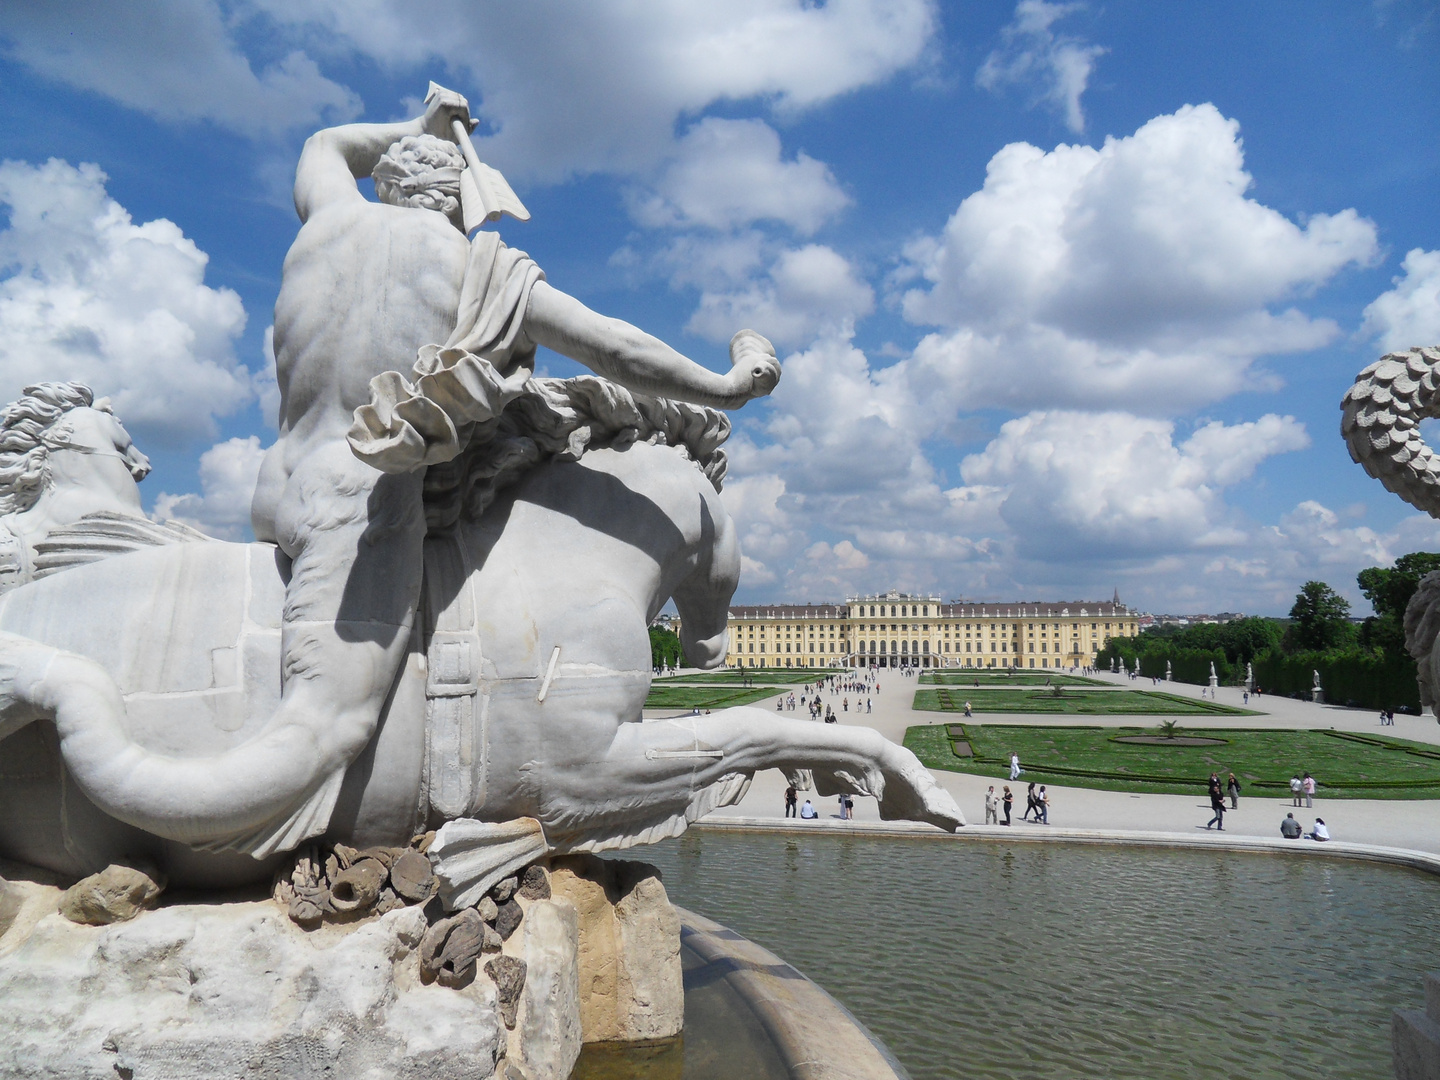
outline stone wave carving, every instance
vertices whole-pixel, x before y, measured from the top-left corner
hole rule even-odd
[[[1359,373],[1342,400],[1342,432],[1353,460],[1388,489],[1418,509],[1433,516],[1440,516],[1440,461],[1418,431],[1421,419],[1440,416],[1440,400],[1435,396],[1440,379],[1440,347],[1429,347],[1388,354]]]

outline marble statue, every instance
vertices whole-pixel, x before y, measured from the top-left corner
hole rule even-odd
[[[1253,693],[1255,688],[1253,672],[1253,664],[1247,661],[1246,676],[1246,680],[1245,685],[1247,692]]]
[[[1210,665],[1208,684],[1211,691],[1211,697],[1214,698],[1216,689],[1218,688],[1218,678],[1213,660]]]
[[[1165,680],[1167,683],[1172,681],[1172,668],[1171,661],[1167,660],[1166,663],[1166,669]]]
[[[404,124],[333,127],[308,139],[296,173],[295,202],[303,224],[286,260],[275,320],[281,434],[266,456],[255,496],[253,545],[181,536],[30,579],[0,595],[0,855],[79,876],[126,856],[149,858],[178,885],[230,885],[267,878],[277,855],[312,837],[353,845],[403,845],[420,830],[440,828],[430,852],[446,903],[464,906],[512,870],[547,854],[614,849],[672,836],[715,807],[740,798],[756,770],[809,771],[820,794],[874,794],[883,816],[963,826],[962,813],[911,753],[867,729],[788,720],[751,707],[642,723],[651,670],[647,626],[673,597],[690,663],[713,668],[724,661],[728,603],[740,576],[737,533],[719,497],[729,421],[721,411],[770,392],[781,373],[772,347],[752,330],[731,340],[732,371],[717,376],[631,325],[599,315],[550,285],[527,255],[465,225],[525,211],[494,170],[475,180],[466,100],[432,84],[424,116]],[[577,358],[601,377],[534,379],[537,345]],[[373,173],[381,203],[364,199],[355,179]]]
[[[95,400],[91,388],[80,382],[53,382],[26,387],[23,396],[0,411],[0,593],[47,574],[123,551],[204,537],[181,523],[154,524],[142,512],[138,483],[149,473],[149,461],[135,446],[106,399]]]
[[[1389,490],[1423,512],[1440,520],[1440,459],[1425,442],[1419,426],[1423,420],[1440,416],[1440,345],[1387,354],[1361,371],[1342,399],[1341,432],[1353,460]],[[1405,610],[1404,623],[1406,648],[1415,661],[1422,713],[1433,715],[1440,686],[1440,571],[1423,577]]]

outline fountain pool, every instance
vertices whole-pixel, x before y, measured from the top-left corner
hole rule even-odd
[[[1288,1080],[1297,1075],[1382,1080],[1390,1076],[1390,1011],[1421,1005],[1423,971],[1440,966],[1440,880],[1416,871],[1370,863],[1214,851],[696,830],[642,853],[662,869],[670,897],[768,948],[823,986],[887,1044],[916,1080],[1013,1077],[1159,1080],[1206,1075]]]

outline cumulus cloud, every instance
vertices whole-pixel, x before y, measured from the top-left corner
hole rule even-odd
[[[981,453],[966,457],[960,469],[965,482],[1004,491],[998,514],[1013,532],[1022,554],[1039,559],[1057,556],[1056,540],[1063,536],[1065,558],[1129,556],[1229,544],[1240,538],[1220,492],[1249,477],[1264,458],[1310,445],[1303,426],[1293,418],[1269,414],[1253,422],[1230,425],[1210,421],[1177,443],[1173,423],[1120,413],[1035,412],[1008,422]]]
[[[990,53],[976,74],[976,85],[992,91],[1009,86],[1023,86],[1032,93],[1035,104],[1045,103],[1060,111],[1069,129],[1076,133],[1084,132],[1085,122],[1081,101],[1098,58],[1109,50],[1090,44],[1075,36],[1057,34],[1053,27],[1057,21],[1086,7],[1079,3],[1048,3],[1043,0],[1020,0],[1016,7],[1013,20],[1001,31],[1002,45]]]
[[[822,337],[848,337],[856,320],[872,312],[874,304],[873,289],[859,278],[847,260],[829,247],[814,244],[782,251],[763,278],[755,279],[731,291],[705,291],[685,329],[712,340],[726,341],[741,327],[753,327],[768,336],[778,347],[795,346]]]
[[[9,225],[0,235],[0,400],[12,400],[25,384],[56,378],[80,379],[113,398],[118,415],[147,437],[173,442],[214,431],[214,419],[247,404],[252,394],[250,373],[236,361],[232,347],[246,324],[243,306],[234,291],[203,284],[208,257],[173,223],[162,218],[139,225],[105,192],[105,176],[96,165],[74,166],[53,158],[39,167],[23,162],[0,162],[0,204],[9,210]]]
[[[1245,195],[1252,178],[1245,172],[1238,126],[1209,104],[1154,118],[1128,138],[1107,138],[1102,147],[1060,146],[1049,153],[1024,143],[1005,146],[989,163],[984,187],[964,200],[941,234],[910,245],[910,270],[929,284],[903,293],[903,312],[911,321],[947,328],[926,338],[917,349],[915,371],[973,406],[1093,406],[1119,401],[1161,412],[1185,411],[1248,388],[1275,387],[1275,380],[1251,369],[1259,356],[1317,348],[1340,332],[1330,320],[1312,319],[1293,307],[1271,310],[1321,286],[1347,265],[1369,263],[1378,255],[1375,226],[1352,210],[1310,216],[1303,227]]]
[[[820,6],[801,0],[741,0],[725,4],[695,4],[679,0],[641,5],[570,4],[557,1],[522,3],[441,1],[417,19],[413,6],[392,0],[357,5],[346,0],[262,1],[259,5],[274,22],[324,36],[331,48],[345,48],[392,68],[442,60],[473,95],[484,126],[477,141],[483,156],[518,177],[551,180],[591,170],[642,175],[671,155],[677,121],[717,102],[760,98],[781,112],[807,108],[857,88],[879,82],[915,63],[935,33],[939,22],[932,0],[835,0]]]
[[[113,5],[97,0],[61,3],[39,1],[7,6],[0,28],[0,51],[44,76],[82,90],[98,93],[164,121],[209,121],[247,135],[268,136],[295,128],[349,120],[361,113],[358,95],[322,75],[314,60],[298,49],[257,72],[233,39],[233,25],[216,3],[199,0],[161,0],[129,7],[120,18]]]
[[[768,219],[786,224],[802,235],[809,235],[850,202],[827,165],[800,152],[792,162],[783,159],[779,134],[764,121],[706,118],[695,125],[677,143],[675,156],[663,169],[652,190],[635,192],[631,197],[631,211],[636,220],[647,227],[699,227],[726,230]]]
[[[1362,334],[1376,338],[1380,347],[1387,352],[1402,352],[1414,347],[1440,344],[1440,250],[1430,252],[1416,247],[1408,252],[1402,264],[1402,274],[1393,279],[1394,288],[1382,294],[1365,308]]]
[[[233,438],[213,446],[200,457],[199,470],[202,492],[177,495],[161,492],[156,499],[152,516],[159,521],[178,520],[223,539],[240,540],[250,538],[250,508],[264,451],[257,436],[246,438]]]

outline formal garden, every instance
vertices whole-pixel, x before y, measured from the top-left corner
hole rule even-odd
[[[1224,778],[1233,771],[1242,784],[1242,795],[1286,796],[1292,776],[1308,770],[1317,780],[1321,798],[1435,799],[1440,796],[1440,747],[1396,738],[1332,730],[1190,729],[1170,723],[1157,727],[1041,726],[939,723],[908,728],[904,742],[927,767],[1007,779],[1011,752],[1018,753],[1023,770],[1020,784],[1031,781],[1114,791],[1171,794],[1203,794],[1212,771]]]
[[[921,685],[961,686],[987,688],[1047,686],[1095,686],[1104,687],[1112,685],[1100,680],[1055,672],[1014,669],[971,669],[959,670],[926,670],[918,677]]]
[[[963,713],[968,701],[973,713],[1004,714],[1178,716],[1226,715],[1230,716],[1261,715],[1255,711],[1221,704],[1208,700],[1149,690],[1132,690],[1121,687],[1098,685],[1079,687],[1033,687],[1016,686],[1009,689],[976,688],[972,686],[921,688],[916,691],[912,707],[916,711]]]

